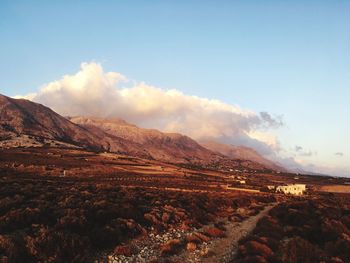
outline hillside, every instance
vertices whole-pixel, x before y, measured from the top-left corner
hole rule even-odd
[[[221,154],[216,154],[200,145],[195,141],[188,137],[177,133],[164,133],[154,129],[144,129],[128,123],[122,120],[116,119],[86,118],[87,117],[71,117],[70,120],[92,132],[95,132],[98,128],[111,136],[119,137],[137,144],[145,150],[155,159],[175,163],[198,163],[207,164],[222,159]]]
[[[123,153],[129,153],[136,156],[149,157],[138,145],[115,136],[109,135],[100,130],[90,131],[70,121],[56,113],[49,108],[37,103],[22,99],[15,99],[0,95],[0,140],[2,145],[10,146],[41,146],[46,144],[58,146],[64,146],[69,147],[76,146],[92,150],[104,150]]]
[[[262,165],[269,169],[274,170],[281,171],[285,171],[285,169],[260,155],[258,152],[253,149],[248,147],[242,146],[229,145],[220,143],[213,141],[202,141],[204,142],[200,142],[202,146],[213,151],[224,155],[230,158],[231,159],[248,160]]]

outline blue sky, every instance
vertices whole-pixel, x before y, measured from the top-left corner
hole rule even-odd
[[[187,94],[216,99],[258,112],[265,111],[277,115],[283,115],[285,126],[272,132],[277,135],[286,151],[292,152],[297,145],[307,152],[312,151],[312,156],[296,156],[304,162],[324,166],[335,166],[350,170],[350,108],[349,104],[350,90],[350,1],[38,1],[3,1],[0,5],[0,92],[10,96],[34,92],[42,85],[78,71],[81,61],[95,61],[101,63],[106,71],[117,71],[131,79],[142,81],[166,89],[175,88]],[[334,154],[340,151],[344,156]]]

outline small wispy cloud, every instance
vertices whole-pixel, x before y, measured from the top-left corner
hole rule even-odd
[[[336,152],[335,155],[340,157],[344,156],[344,153],[342,152]]]
[[[282,127],[284,124],[282,118],[282,116],[278,116],[272,117],[269,113],[264,111],[265,112],[260,112],[260,116],[263,121],[264,119],[265,124],[267,124],[267,127],[270,128],[272,127],[277,128]]]
[[[310,156],[317,155],[317,152],[314,152],[310,150],[304,150],[304,148],[302,146],[298,145],[296,145],[293,150],[297,154],[294,156],[312,157]]]
[[[303,149],[304,148],[298,145],[297,144],[294,148],[295,151],[298,152],[302,151]]]

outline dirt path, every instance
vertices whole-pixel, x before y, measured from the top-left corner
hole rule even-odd
[[[252,232],[255,227],[257,222],[263,217],[268,214],[268,212],[277,204],[275,203],[264,208],[260,213],[256,215],[251,217],[237,225],[237,224],[233,223],[226,226],[227,230],[226,233],[227,237],[213,241],[210,245],[209,249],[215,253],[211,256],[201,259],[201,262],[209,263],[218,262],[224,263],[231,262],[235,257],[237,252],[238,246],[238,241]]]
[[[214,239],[208,242],[204,242],[199,245],[195,251],[189,251],[185,248],[178,254],[168,257],[163,257],[160,255],[159,246],[169,240],[180,239],[178,240],[185,239],[186,236],[195,232],[201,231],[201,229],[194,229],[187,231],[176,229],[161,234],[151,233],[144,239],[140,239],[139,242],[134,242],[139,251],[138,253],[131,256],[132,257],[117,256],[110,254],[102,255],[99,258],[98,262],[123,263],[129,263],[133,262],[138,263],[144,263],[149,261],[162,263],[165,262],[183,262],[194,263],[198,262],[213,263],[225,263],[232,262],[237,252],[238,245],[238,241],[250,233],[255,227],[258,220],[265,216],[277,203],[274,203],[267,206],[256,215],[252,216],[241,222],[228,222],[225,224],[226,232],[225,230],[226,237]]]

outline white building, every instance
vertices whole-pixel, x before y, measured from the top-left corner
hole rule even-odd
[[[304,184],[288,184],[290,185],[277,186],[276,188],[276,192],[281,192],[285,194],[300,195],[302,195],[306,190],[306,185]]]

